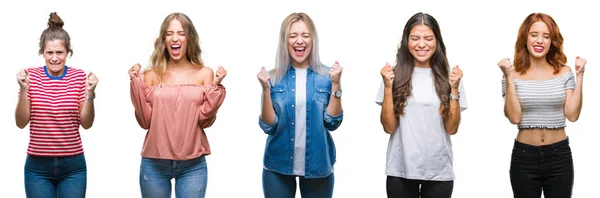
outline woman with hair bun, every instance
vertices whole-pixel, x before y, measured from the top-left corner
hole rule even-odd
[[[87,170],[81,138],[79,132],[79,125],[88,130],[94,122],[94,107],[95,89],[99,79],[91,72],[86,76],[83,70],[65,66],[67,55],[72,55],[73,51],[71,47],[69,34],[63,28],[64,22],[54,11],[50,16],[47,29],[43,31],[40,37],[39,52],[45,58],[45,65],[40,67],[23,69],[17,74],[17,79],[20,89],[18,103],[15,114],[16,125],[22,129],[29,123],[30,135],[24,174],[26,197],[85,197]]]

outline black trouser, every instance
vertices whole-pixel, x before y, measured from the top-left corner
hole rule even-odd
[[[512,153],[512,157],[510,169],[510,178],[513,191],[515,198],[540,198],[543,190],[545,198],[571,198],[574,176],[573,161],[569,144],[568,138],[559,142],[550,145],[536,146],[526,144],[515,141]]]
[[[387,194],[388,198],[450,198],[452,194],[454,181],[437,181],[417,180],[407,179],[399,177],[388,176],[386,183]]]

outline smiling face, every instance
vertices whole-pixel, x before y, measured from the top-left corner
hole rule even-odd
[[[63,73],[67,55],[67,50],[63,40],[52,40],[46,42],[43,52],[43,56],[45,60],[46,66],[50,75],[55,76],[61,76]]]
[[[186,57],[187,42],[186,33],[184,30],[180,21],[176,19],[172,19],[166,31],[166,35],[165,39],[166,47],[170,57],[170,60],[178,61]]]
[[[414,59],[416,67],[423,67],[427,68],[430,67],[430,60],[436,50],[436,46],[437,42],[434,34],[430,27],[426,25],[422,24],[413,27],[410,32],[408,42],[408,48]]]
[[[287,42],[288,40],[288,51],[290,55],[292,65],[299,67],[304,68],[309,66],[308,59],[311,53],[313,45],[312,41],[312,37],[308,28],[305,22],[301,20],[291,23]]]
[[[545,23],[541,21],[537,21],[531,25],[527,38],[527,48],[529,52],[531,58],[537,59],[544,58],[547,54],[551,46],[551,36],[548,27]]]

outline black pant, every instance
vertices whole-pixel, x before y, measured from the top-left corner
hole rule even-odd
[[[386,183],[387,194],[388,198],[450,198],[452,194],[454,181],[437,181],[417,180],[407,179],[399,177],[388,176]]]
[[[567,198],[571,197],[574,177],[573,161],[569,144],[568,138],[559,142],[553,144],[541,146],[535,146],[522,143],[515,141],[512,156],[510,171],[510,178],[513,191],[515,198],[539,198],[543,189],[545,198]]]

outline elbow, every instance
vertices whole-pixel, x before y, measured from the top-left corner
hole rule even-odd
[[[17,122],[16,124],[18,128],[22,129],[26,127],[25,126],[27,125],[27,123],[23,123]]]
[[[93,124],[91,123],[87,124],[89,123],[82,123],[81,125],[83,129],[87,130],[91,128]]]
[[[446,133],[449,135],[453,135],[457,134],[458,130],[456,129],[452,129],[450,130],[446,130]]]
[[[571,122],[576,122],[578,120],[579,116],[580,115],[573,115],[569,116],[565,116],[567,117],[567,121],[568,120]]]
[[[383,128],[385,133],[389,134],[393,134],[396,130],[396,127],[389,126],[385,124],[383,124]]]
[[[507,116],[511,124],[515,124],[515,125],[520,123],[521,119],[521,116],[519,115],[517,116]]]

